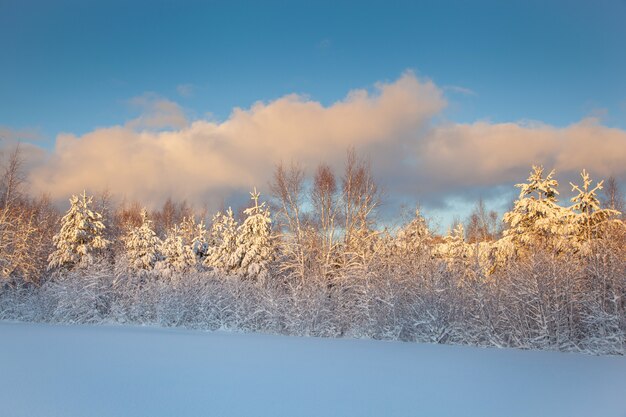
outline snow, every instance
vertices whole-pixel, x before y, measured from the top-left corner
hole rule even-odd
[[[443,416],[626,417],[626,358],[615,356],[598,357],[574,354],[346,339],[325,339],[119,326],[68,326],[0,322],[0,415],[8,417],[29,416],[196,416]]]

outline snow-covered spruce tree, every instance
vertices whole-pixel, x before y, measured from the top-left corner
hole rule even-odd
[[[240,276],[257,279],[261,281],[265,279],[268,272],[269,264],[272,260],[274,255],[274,244],[271,232],[271,219],[269,210],[266,207],[264,202],[259,205],[258,199],[260,195],[255,189],[251,194],[251,198],[254,202],[254,206],[249,208],[244,211],[247,217],[238,229],[237,233],[236,248],[234,255],[235,272]]]
[[[80,196],[73,195],[70,199],[71,206],[61,221],[61,231],[53,237],[53,242],[56,249],[49,257],[48,269],[59,267],[71,268],[75,266],[89,264],[94,260],[94,256],[98,254],[111,243],[103,237],[105,227],[102,221],[102,216],[91,209],[92,197],[83,192]]]
[[[188,271],[196,265],[196,256],[191,246],[184,243],[181,231],[176,224],[168,233],[167,238],[160,243],[160,248],[161,259],[156,264],[154,269],[166,276],[170,276],[175,273],[182,273]]]
[[[430,232],[427,226],[426,221],[419,211],[419,209],[416,209],[415,218],[397,233],[396,244],[400,251],[406,254],[415,254],[422,253],[425,251],[431,237]]]
[[[472,256],[472,247],[465,242],[465,233],[463,223],[458,223],[444,238],[444,242],[437,245],[434,250],[434,254],[436,257],[440,257],[446,260],[449,265],[453,265],[459,261],[465,263]]]
[[[516,184],[516,187],[520,188],[520,193],[512,211],[505,213],[503,219],[510,227],[504,231],[504,238],[511,241],[517,252],[522,251],[533,245],[538,245],[560,251],[570,246],[568,239],[572,231],[572,227],[569,221],[570,211],[557,204],[558,182],[553,178],[555,170],[552,170],[544,179],[542,166],[533,166],[527,183]]]
[[[229,272],[233,267],[236,262],[230,262],[234,259],[234,255],[236,248],[237,226],[232,210],[230,206],[225,213],[218,212],[212,219],[212,226],[209,235],[207,247],[207,254],[203,262],[204,266],[225,272]]]
[[[124,239],[126,256],[130,270],[141,271],[152,270],[157,262],[160,258],[159,249],[161,242],[152,227],[152,222],[148,218],[146,209],[142,209],[141,216],[142,221],[141,226],[130,229]]]
[[[591,188],[592,182],[588,173],[584,169],[581,174],[583,185],[581,187],[571,182],[572,190],[579,193],[571,199],[573,205],[569,208],[573,211],[572,220],[575,226],[575,237],[578,244],[583,245],[598,237],[600,229],[605,222],[613,217],[617,218],[621,214],[619,211],[611,209],[602,209],[596,192],[603,188],[603,181],[598,182],[595,187]]]
[[[411,274],[416,271],[426,258],[430,258],[430,252],[432,241],[432,236],[427,226],[426,221],[417,209],[414,218],[402,227],[395,233],[386,228],[379,232],[375,244],[375,254],[372,261],[367,268],[372,270],[377,269],[381,275],[385,275],[390,279],[396,279],[405,274]]]
[[[192,249],[197,262],[202,264],[207,255],[208,245],[207,232],[205,224],[202,220],[200,222],[196,223],[195,217],[191,216],[184,218],[180,226],[180,232],[184,245],[190,246]]]

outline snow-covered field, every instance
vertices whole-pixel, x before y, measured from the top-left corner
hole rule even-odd
[[[64,326],[40,324],[0,323],[0,415],[4,417],[23,416],[315,416],[376,416],[577,417],[626,417],[626,357],[598,357],[575,354],[493,349],[364,340],[302,338],[264,335],[116,326]]]

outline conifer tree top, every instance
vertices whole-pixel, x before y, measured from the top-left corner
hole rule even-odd
[[[543,176],[544,168],[540,165],[533,165],[532,170],[527,180],[527,183],[516,184],[516,187],[520,188],[519,200],[527,197],[534,198],[533,193],[536,193],[538,200],[547,199],[553,202],[557,201],[556,196],[560,194],[557,189],[558,185],[558,181],[553,178],[556,170],[551,170],[545,178]]]

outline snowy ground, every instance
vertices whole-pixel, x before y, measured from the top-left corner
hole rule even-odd
[[[0,323],[0,416],[192,416],[397,416],[558,417],[626,417],[626,357],[598,357],[563,353],[489,349],[364,340],[323,339],[130,327],[103,327]]]

